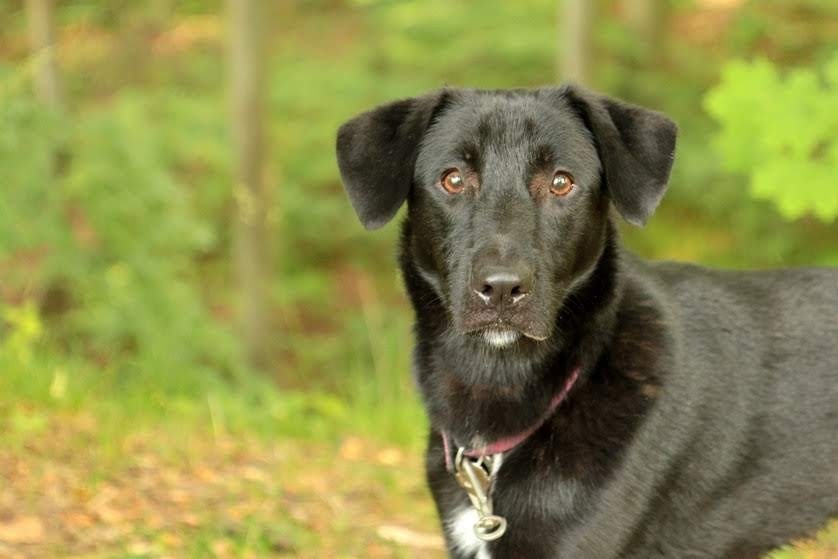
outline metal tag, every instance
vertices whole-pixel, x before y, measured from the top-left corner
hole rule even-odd
[[[492,541],[498,539],[505,533],[507,526],[506,519],[492,513],[492,505],[490,495],[492,480],[491,470],[492,460],[489,456],[474,460],[465,456],[464,449],[460,448],[457,453],[454,468],[454,476],[458,483],[465,491],[478,514],[479,518],[474,527],[475,536],[484,541]]]

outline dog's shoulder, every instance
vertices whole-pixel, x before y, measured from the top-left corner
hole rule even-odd
[[[686,263],[668,262],[649,262],[629,256],[624,267],[629,284],[643,285],[642,291],[654,299],[678,354],[679,368],[695,374],[699,371],[726,384],[735,379],[766,382],[771,378],[783,385],[787,370],[805,368],[810,378],[826,379],[834,376],[834,364],[838,359],[838,275],[838,270],[822,268],[796,268],[756,271],[721,270]]]
[[[810,324],[815,317],[821,317],[835,329],[838,325],[838,269],[822,268],[792,268],[742,271],[712,268],[689,263],[665,261],[647,262],[634,257],[629,260],[629,269],[645,276],[657,292],[671,304],[685,307],[691,316],[710,313],[715,317],[739,315],[761,320],[767,323],[789,320],[797,321],[796,317],[805,315]]]

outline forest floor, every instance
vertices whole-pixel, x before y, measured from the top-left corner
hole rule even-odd
[[[95,418],[85,413],[45,418],[33,413],[27,417],[18,413],[3,428],[4,442],[0,455],[0,558],[209,557],[293,557],[312,558],[443,557],[431,500],[424,485],[420,457],[397,447],[379,445],[351,436],[340,442],[266,441],[220,433],[170,432],[162,427],[133,433],[118,442],[100,439]],[[18,430],[18,437],[10,437],[9,428]]]
[[[0,457],[0,558],[41,558],[290,557],[313,558],[444,557],[431,499],[425,487],[419,453],[353,436],[334,442],[287,440],[268,441],[204,429],[177,429],[169,423],[130,432],[116,440],[101,435],[105,432],[92,414],[81,412],[41,415],[36,409],[21,410],[0,419],[3,435]],[[774,553],[776,559],[828,559],[838,557],[838,527],[838,523],[818,542]]]

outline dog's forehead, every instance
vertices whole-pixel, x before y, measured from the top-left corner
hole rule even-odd
[[[426,134],[419,153],[418,164],[419,171],[438,171],[435,166],[452,163],[451,158],[474,158],[485,162],[489,160],[524,163],[534,155],[546,152],[560,159],[568,157],[590,161],[592,166],[598,166],[594,159],[594,145],[591,135],[581,118],[561,96],[548,98],[531,91],[506,91],[460,90],[450,97]]]
[[[450,99],[428,132],[426,143],[443,150],[473,151],[484,152],[496,147],[529,149],[538,144],[565,142],[576,137],[584,140],[589,138],[586,128],[579,117],[563,99],[547,100],[531,92],[487,91],[461,91]]]

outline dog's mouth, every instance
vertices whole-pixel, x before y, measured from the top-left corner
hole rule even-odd
[[[549,338],[552,331],[549,309],[538,308],[539,302],[529,297],[525,300],[516,304],[505,303],[497,307],[485,304],[473,296],[464,301],[464,307],[451,309],[453,315],[459,318],[455,321],[456,329],[476,342],[497,349],[501,349],[528,346],[533,343],[543,342]]]
[[[541,342],[547,339],[547,335],[534,332],[503,322],[495,322],[484,326],[472,329],[467,333],[477,336],[485,343],[491,347],[498,349],[502,349],[510,347],[524,340],[529,340],[537,342]]]
[[[490,346],[500,349],[510,346],[518,341],[521,336],[521,332],[517,330],[492,327],[482,331],[482,338]]]

